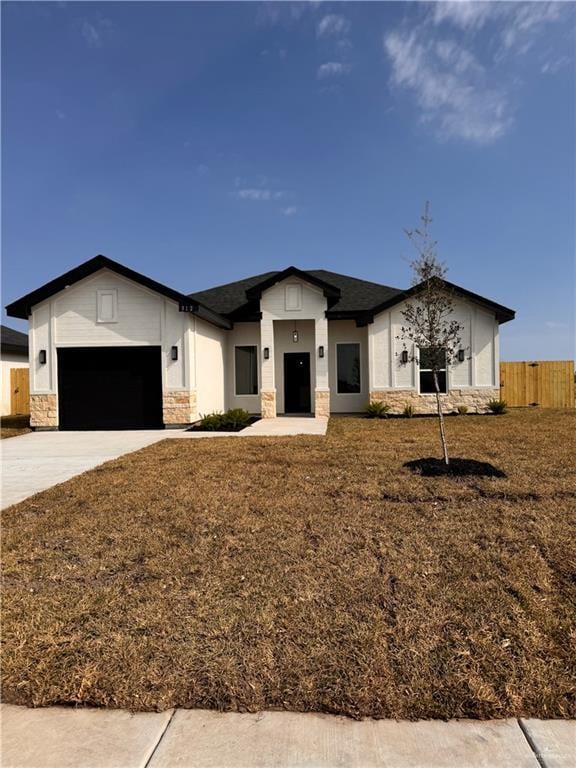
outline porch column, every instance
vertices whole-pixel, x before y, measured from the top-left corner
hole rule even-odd
[[[276,401],[274,353],[274,334],[273,319],[263,312],[260,324],[261,340],[261,347],[260,351],[261,359],[261,371],[260,382],[261,402],[261,414],[262,418],[272,418],[276,417]],[[265,349],[268,349],[268,359],[265,359]]]
[[[330,414],[330,396],[328,366],[328,322],[325,316],[315,320],[315,364],[316,375],[315,386],[315,406],[314,410],[316,418],[328,418]],[[320,354],[321,347],[323,354],[322,358]]]

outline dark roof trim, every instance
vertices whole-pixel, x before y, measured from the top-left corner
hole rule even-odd
[[[507,322],[515,318],[515,311],[483,297],[448,281],[444,280],[443,283],[448,289],[456,295],[474,302],[495,313],[497,319],[500,324]],[[375,307],[370,312],[371,317],[370,322],[372,322],[375,315],[403,301],[411,298],[418,294],[422,289],[424,283],[419,283]]]
[[[227,319],[205,306],[183,294],[164,285],[102,255],[97,256],[81,264],[7,306],[6,311],[9,316],[25,319],[31,314],[32,307],[70,286],[102,269],[108,269],[151,290],[167,297],[178,303],[180,310],[190,312],[219,327],[228,329],[232,326]]]
[[[341,294],[340,289],[308,273],[293,266],[291,266],[286,269],[257,284],[246,291],[246,296],[248,300],[259,299],[265,290],[286,279],[292,277],[297,277],[321,289],[327,298],[339,298]]]

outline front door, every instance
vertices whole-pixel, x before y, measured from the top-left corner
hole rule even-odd
[[[284,353],[284,413],[311,413],[310,363],[310,353]]]

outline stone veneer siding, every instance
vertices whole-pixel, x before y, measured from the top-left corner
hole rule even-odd
[[[415,413],[427,414],[436,412],[436,399],[434,394],[421,395],[414,390],[376,390],[370,392],[370,401],[381,401],[388,404],[392,413],[401,413],[407,405],[412,405]],[[495,388],[471,388],[452,389],[446,394],[441,395],[443,410],[447,413],[454,411],[461,405],[466,406],[470,413],[482,413],[488,410],[488,401],[495,399],[500,399],[499,389]]]
[[[165,424],[190,424],[198,419],[196,396],[196,391],[168,390],[163,393],[163,420]]]
[[[322,390],[317,388],[315,391],[315,405],[314,414],[316,418],[328,418],[330,415],[330,389]]]
[[[30,425],[33,427],[49,427],[54,428],[58,426],[58,402],[56,394],[30,394]]]
[[[261,390],[261,418],[275,418],[277,414],[276,409],[276,394],[275,390],[267,391]]]

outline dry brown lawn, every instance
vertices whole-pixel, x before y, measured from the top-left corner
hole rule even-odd
[[[0,417],[0,439],[3,439],[20,435],[25,434],[31,431],[29,424],[30,418],[28,415],[10,415]]]
[[[507,478],[423,478],[402,467],[405,461],[438,454],[437,426],[433,419],[376,421],[348,418],[332,418],[327,438],[168,440],[107,464],[7,510],[3,525],[3,701],[31,705],[74,703],[151,710],[174,706],[245,710],[280,708],[396,718],[505,717],[575,717],[576,511],[575,412],[518,411],[501,417],[454,417],[446,423],[453,455],[490,462],[506,472]]]

